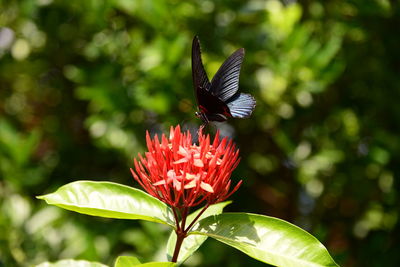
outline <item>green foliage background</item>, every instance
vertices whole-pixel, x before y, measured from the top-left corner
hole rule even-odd
[[[290,221],[309,231],[325,244],[337,262],[343,266],[400,266],[399,180],[400,60],[398,26],[400,22],[399,2],[386,0],[319,1],[311,0],[280,2],[276,0],[227,1],[101,0],[76,1],[58,0],[2,0],[0,7],[0,266],[29,266],[48,260],[67,258],[94,260],[110,265],[118,255],[134,255],[145,261],[163,260],[168,229],[153,223],[110,220],[76,214],[46,205],[33,198],[74,180],[104,180],[134,185],[129,169],[136,154],[144,151],[145,129],[160,133],[179,123],[188,128],[201,124],[193,115],[195,109],[190,64],[191,40],[195,34],[201,38],[206,71],[212,76],[226,57],[239,47],[247,49],[240,82],[241,91],[253,94],[257,100],[257,107],[251,119],[230,121],[218,126],[232,134],[241,150],[242,163],[232,176],[234,180],[244,179],[244,185],[232,197],[234,204],[227,210],[252,212],[274,216]],[[258,262],[215,241],[208,240],[198,253],[187,262],[187,266],[262,266]]]

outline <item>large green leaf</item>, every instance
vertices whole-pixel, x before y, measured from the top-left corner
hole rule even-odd
[[[134,267],[132,266],[141,267],[172,267],[176,266],[176,264],[171,262],[151,262],[142,264],[137,258],[130,256],[121,256],[117,258],[117,259],[114,267]]]
[[[128,256],[119,256],[116,261],[114,267],[128,267],[140,265],[141,263],[136,257]]]
[[[204,243],[208,236],[202,235],[190,235],[185,238],[181,247],[177,262],[181,264],[189,257]],[[200,220],[209,216],[218,214],[222,213],[224,207],[231,203],[231,201],[227,201],[212,205],[200,216],[199,220]],[[168,260],[171,260],[175,248],[176,240],[176,236],[175,231],[172,231],[169,238],[167,245],[167,256]],[[200,208],[188,216],[186,225],[189,225],[196,217],[203,208]]]
[[[119,184],[108,182],[78,181],[60,187],[56,192],[37,197],[44,200],[49,204],[61,207],[65,209],[89,215],[112,218],[125,219],[141,219],[166,224],[172,227],[176,227],[172,211],[167,205],[155,198],[140,190]]]
[[[69,259],[65,260],[61,260],[53,263],[47,262],[42,263],[38,265],[35,266],[37,267],[109,267],[106,265],[104,265],[100,263],[95,262],[91,262],[83,260],[74,260]]]
[[[168,262],[150,262],[148,263],[141,264],[139,265],[135,265],[138,267],[173,267],[177,266],[176,263]]]
[[[242,213],[224,213],[222,214],[208,217],[196,223],[191,234],[197,234],[206,235],[229,245],[237,249],[258,260],[272,265],[284,267],[336,267],[338,266],[331,257],[326,249],[315,237],[298,227],[285,221],[276,218],[254,214]]]

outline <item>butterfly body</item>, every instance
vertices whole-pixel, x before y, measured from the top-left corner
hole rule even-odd
[[[210,82],[204,69],[201,58],[200,43],[197,37],[194,37],[192,47],[192,74],[196,99],[199,109],[196,115],[205,123],[212,121],[222,122],[227,120],[232,117],[237,118],[246,118],[250,116],[255,107],[256,101],[251,95],[238,92],[239,78],[241,65],[244,57],[244,49],[242,48],[233,53],[221,66],[213,78]]]
[[[199,112],[196,112],[196,116],[200,118],[203,122],[207,123],[210,121],[217,121],[222,122],[233,116],[230,112],[229,108],[224,102],[207,90],[201,88],[196,91],[196,99],[198,100]]]

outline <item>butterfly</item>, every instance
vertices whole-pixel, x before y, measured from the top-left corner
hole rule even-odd
[[[232,117],[237,118],[248,118],[255,108],[256,102],[252,95],[238,92],[239,86],[239,78],[241,66],[244,58],[244,48],[240,48],[229,57],[225,61],[221,66],[210,82],[205,71],[202,61],[201,56],[200,42],[197,36],[195,36],[192,45],[192,75],[196,100],[198,105],[199,111],[195,113],[197,117],[201,119],[206,124],[211,121],[223,122]]]

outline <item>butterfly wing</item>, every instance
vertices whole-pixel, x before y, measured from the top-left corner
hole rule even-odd
[[[209,90],[211,86],[203,65],[201,57],[201,53],[200,42],[197,36],[195,36],[192,43],[192,75],[196,99],[199,107],[200,112],[205,116],[208,121],[226,121],[228,117],[232,117],[232,115],[230,114],[228,106],[221,100],[217,97],[212,94]]]
[[[209,89],[211,85],[204,69],[201,57],[201,53],[200,42],[197,36],[195,36],[192,43],[192,76],[194,87],[195,94],[198,105],[200,105],[199,95],[199,91],[204,90],[209,90]]]
[[[252,95],[243,93],[236,94],[236,95],[227,101],[230,101],[226,104],[228,107],[232,116],[232,117],[239,118],[249,118],[255,108],[256,104],[256,101]]]
[[[250,94],[242,94],[238,92],[239,80],[240,71],[244,56],[244,49],[242,48],[233,53],[222,65],[217,72],[210,83],[204,68],[201,57],[201,53],[200,42],[197,36],[195,36],[192,45],[192,75],[196,99],[201,115],[202,120],[206,122],[211,121],[226,121],[229,117],[246,118],[250,116],[255,107],[255,100]]]
[[[211,82],[211,86],[209,90],[212,94],[216,96],[223,101],[226,102],[236,94],[238,90],[239,86],[239,77],[240,73],[241,65],[243,61],[245,53],[243,47],[235,52],[227,59],[225,61],[219,69],[213,78]]]

